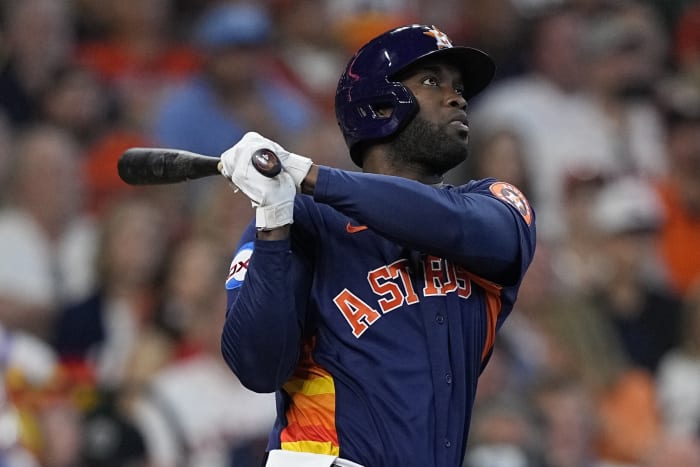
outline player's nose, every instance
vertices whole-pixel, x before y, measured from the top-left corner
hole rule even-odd
[[[466,110],[467,106],[467,101],[462,95],[460,91],[456,90],[453,90],[448,93],[447,100],[447,104],[451,107],[453,107],[461,109]]]

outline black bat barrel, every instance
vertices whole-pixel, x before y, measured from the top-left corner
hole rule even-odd
[[[119,175],[124,182],[133,185],[170,184],[219,174],[218,167],[219,158],[203,155],[182,150],[155,148],[131,148],[122,154],[117,165]]]

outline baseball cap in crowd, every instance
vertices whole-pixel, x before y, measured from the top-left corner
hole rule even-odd
[[[661,202],[653,187],[646,181],[637,177],[630,176],[608,182],[598,194],[593,207],[593,220],[598,229],[603,233],[613,235],[618,234],[652,232],[657,231],[662,225],[664,216]]]
[[[265,42],[271,37],[272,23],[269,13],[263,6],[245,3],[223,3],[207,9],[194,27],[194,41],[197,46],[207,48],[212,48],[236,45],[247,45]]]

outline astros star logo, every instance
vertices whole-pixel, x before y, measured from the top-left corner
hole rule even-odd
[[[447,35],[438,29],[434,25],[431,30],[423,33],[428,36],[435,38],[438,49],[447,48],[451,48],[452,44]]]
[[[498,198],[514,207],[524,219],[529,226],[532,221],[532,212],[529,203],[523,194],[514,186],[508,183],[500,182],[496,182],[489,186],[490,191]]]

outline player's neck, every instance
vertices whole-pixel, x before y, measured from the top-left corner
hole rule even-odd
[[[363,159],[363,172],[368,173],[397,176],[418,181],[425,184],[435,185],[443,183],[443,177],[439,174],[435,174],[428,171],[422,166],[400,165],[396,164],[381,151],[371,151],[371,149]]]

